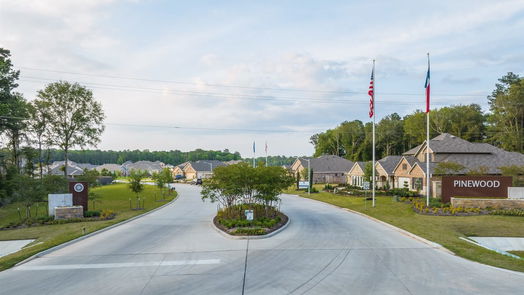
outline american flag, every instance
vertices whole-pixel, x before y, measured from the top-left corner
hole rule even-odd
[[[369,104],[370,108],[369,112],[369,116],[371,119],[374,115],[374,64],[373,62],[373,67],[371,75],[371,79],[369,87],[368,94],[370,97],[370,102]]]

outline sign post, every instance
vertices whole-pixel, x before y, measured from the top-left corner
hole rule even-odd
[[[83,210],[84,212],[88,210],[88,184],[89,183],[85,182],[71,181],[73,182],[69,182],[69,191],[72,195],[73,199],[73,205],[76,206],[83,206]]]

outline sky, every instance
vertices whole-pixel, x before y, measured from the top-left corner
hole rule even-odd
[[[11,50],[13,64],[21,71],[18,91],[29,100],[35,99],[38,91],[50,83],[62,80],[77,82],[91,89],[95,99],[104,105],[106,129],[97,148],[105,150],[143,149],[188,151],[200,148],[205,149],[238,151],[245,157],[252,157],[252,144],[256,142],[257,156],[263,156],[266,141],[269,155],[312,155],[311,135],[335,127],[343,121],[358,120],[368,123],[369,99],[367,95],[372,62],[375,58],[376,121],[394,112],[403,116],[425,107],[424,89],[428,51],[431,59],[432,109],[451,105],[477,103],[488,112],[487,98],[498,79],[508,72],[524,74],[524,0],[354,1],[216,1],[18,0],[0,0],[0,47]]]

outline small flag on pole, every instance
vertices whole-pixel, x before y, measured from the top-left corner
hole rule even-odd
[[[255,153],[256,149],[255,144],[255,140],[253,143],[253,153]]]
[[[428,55],[428,67],[426,79],[425,83],[426,97],[426,113],[429,113],[430,111],[430,68],[429,53]]]
[[[265,143],[265,152],[267,155],[268,149],[267,140]]]
[[[369,105],[370,109],[369,112],[369,116],[371,119],[374,115],[374,63],[371,75],[371,79],[369,87],[368,94],[370,97],[370,101]]]

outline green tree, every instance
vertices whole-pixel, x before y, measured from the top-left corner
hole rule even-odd
[[[509,72],[508,74],[502,77],[496,85],[496,88],[488,98],[490,107],[490,113],[488,116],[489,128],[488,133],[490,142],[509,151],[524,152],[524,79],[513,73]]]
[[[441,108],[431,112],[430,118],[431,122],[430,123],[431,129],[438,133],[449,133],[468,141],[476,142],[483,141],[485,137],[486,121],[486,117],[483,113],[480,106],[477,104],[471,104],[469,105],[459,105]]]
[[[403,151],[404,146],[403,141],[403,122],[401,117],[396,113],[394,113],[385,117],[377,124],[376,129],[376,142],[377,150],[381,151],[383,157],[391,155],[400,155]]]
[[[233,165],[218,167],[214,171],[213,176],[204,182],[202,192],[202,200],[208,199],[212,202],[218,202],[227,209],[238,203],[249,204],[258,203],[270,206],[279,200],[278,195],[285,189],[292,185],[294,181],[293,176],[289,175],[285,169],[280,167],[268,167],[262,166],[255,168],[246,163],[241,163]]]
[[[434,174],[439,175],[450,175],[454,174],[463,173],[465,172],[466,167],[458,163],[454,162],[441,162],[436,165],[434,170]]]
[[[371,185],[375,185],[373,183],[372,175],[373,177],[373,166],[372,162],[367,162],[366,164],[365,162],[364,173],[364,180],[368,182],[370,182]],[[377,175],[376,171],[375,170],[375,175]]]
[[[411,148],[419,144],[426,140],[426,113],[418,110],[413,113],[404,117],[404,133],[405,139],[407,143],[408,148]],[[438,134],[437,131],[430,127],[430,138],[434,137]],[[432,117],[433,110],[430,114],[430,121]]]
[[[29,219],[31,216],[31,212],[30,207],[35,203],[43,201],[46,194],[45,187],[41,181],[26,175],[18,175],[13,179],[16,188],[14,194],[17,200],[22,203],[25,207],[26,211],[26,215]]]
[[[276,202],[280,200],[278,196],[286,189],[293,185],[294,179],[286,170],[280,167],[268,167],[262,166],[255,169],[256,181],[255,185],[253,186],[255,193],[255,199],[267,206],[272,206]]]
[[[28,109],[29,117],[30,119],[28,123],[29,124],[28,128],[32,138],[37,145],[39,174],[40,178],[44,177],[43,176],[43,148],[51,146],[51,139],[48,126],[49,120],[48,107],[46,106],[46,102],[39,100],[35,100],[29,104]]]
[[[502,175],[507,176],[511,176],[512,178],[513,186],[524,186],[524,166],[512,165],[508,166],[504,166],[499,168],[501,171]]]
[[[100,176],[99,172],[95,169],[88,170],[87,168],[83,170],[83,174],[76,177],[77,180],[80,181],[87,182],[90,188],[96,187],[98,184],[98,177]]]
[[[168,168],[164,168],[159,172],[155,172],[152,174],[152,178],[154,181],[156,185],[160,190],[163,198],[165,197],[165,195],[166,185],[174,182],[174,178],[173,177],[170,169]]]
[[[142,179],[144,179],[146,175],[143,171],[132,170],[129,176],[129,187],[133,193],[134,192],[136,195],[137,200],[139,196],[139,193],[143,191],[144,187],[145,186],[141,183]]]
[[[88,200],[92,202],[92,209],[95,210],[95,207],[96,203],[100,203],[101,201],[101,195],[96,192],[92,190],[89,190],[88,195]]]
[[[76,146],[83,147],[89,145],[95,145],[100,141],[100,137],[104,129],[103,121],[104,115],[101,104],[93,99],[92,91],[76,83],[73,84],[63,81],[48,84],[45,89],[38,92],[38,98],[44,102],[42,111],[48,115],[49,121],[49,130],[54,144],[63,150],[66,168],[68,164],[68,153],[71,148]],[[67,177],[66,170],[63,175]]]
[[[13,69],[13,65],[10,58],[10,51],[0,47],[0,132],[5,134],[8,139],[11,150],[11,164],[15,166],[19,172],[20,168],[20,147],[21,143],[25,138],[25,133],[26,125],[25,119],[28,115],[27,113],[28,109],[26,100],[18,93],[13,90],[18,87],[17,81],[19,78],[20,71]]]

